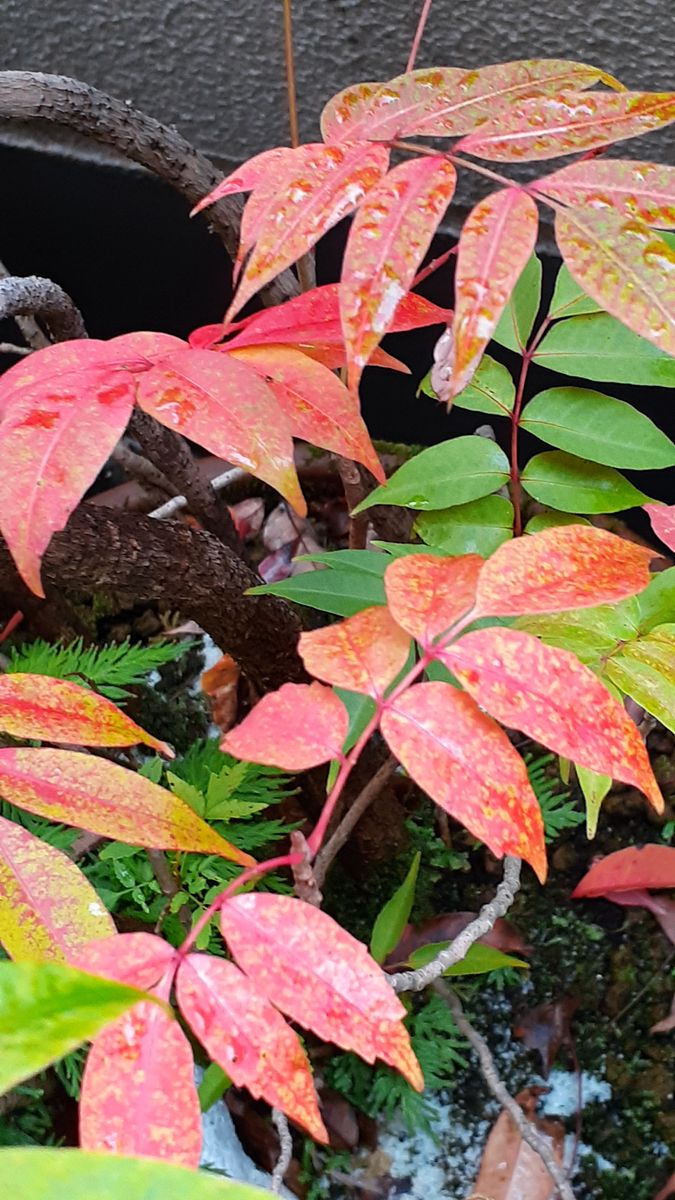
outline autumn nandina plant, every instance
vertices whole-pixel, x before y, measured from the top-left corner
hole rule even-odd
[[[509,731],[518,730],[575,765],[589,800],[589,827],[612,779],[633,785],[659,813],[664,806],[641,735],[620,700],[627,694],[667,722],[674,720],[662,680],[635,670],[672,649],[665,588],[648,575],[653,551],[580,521],[577,514],[614,511],[649,498],[620,490],[612,398],[544,393],[524,405],[528,369],[566,326],[566,310],[623,322],[660,363],[675,356],[674,249],[651,227],[675,228],[675,176],[670,168],[595,157],[606,145],[675,121],[675,94],[630,93],[603,71],[573,61],[533,60],[480,68],[411,70],[386,84],[358,84],[331,100],[322,114],[323,143],[268,150],[243,165],[197,204],[197,211],[247,190],[235,266],[236,294],[223,323],[196,330],[188,343],[163,333],[132,333],[105,342],[76,337],[38,351],[8,371],[0,384],[0,528],[23,582],[39,597],[52,579],[51,546],[128,427],[143,446],[178,432],[276,489],[301,517],[307,510],[294,465],[293,436],[330,450],[363,485],[355,463],[371,472],[353,516],[385,504],[412,509],[428,549],[405,545],[316,556],[327,568],[311,586],[317,608],[344,567],[343,584],[323,607],[346,619],[302,635],[280,600],[241,599],[254,574],[215,538],[148,521],[125,566],[116,526],[105,525],[108,556],[120,558],[113,581],[91,566],[96,585],[127,586],[145,545],[156,572],[182,590],[179,607],[190,608],[196,588],[208,619],[215,612],[259,699],[222,745],[241,759],[300,772],[330,764],[326,801],[306,840],[296,832],[289,852],[259,863],[220,836],[178,796],[115,762],[71,749],[13,746],[0,749],[0,793],[22,810],[151,850],[200,851],[236,862],[244,871],[214,898],[176,948],[155,933],[119,934],[77,865],[9,820],[0,827],[0,935],[13,960],[0,974],[0,1021],[12,1045],[0,1081],[11,1088],[86,1039],[92,1041],[82,1088],[79,1135],[83,1149],[199,1164],[201,1133],[191,1047],[176,1013],[222,1072],[320,1140],[327,1139],[306,1051],[289,1020],[327,1042],[398,1069],[417,1090],[424,1085],[396,992],[421,990],[458,962],[514,900],[524,860],[543,883],[547,865],[541,809]],[[497,896],[449,946],[419,968],[387,976],[363,946],[321,910],[320,886],[337,848],[326,836],[350,776],[377,733],[391,751],[383,771],[403,768],[436,805],[506,862]],[[440,398],[511,420],[510,458],[487,436],[450,440],[407,462],[388,482],[360,413],[358,387],[365,367],[402,369],[378,344],[386,333],[444,325],[428,387]],[[15,739],[99,748],[144,744],[172,753],[107,701],[71,682],[11,673],[0,678],[0,728]],[[457,249],[454,313],[411,291],[429,269],[421,264],[454,193],[458,169],[473,170],[496,186],[468,215]],[[311,251],[324,232],[353,213],[340,283],[306,290],[282,305],[236,320],[245,304]],[[559,277],[551,311],[540,318],[535,248],[540,203],[554,211],[558,243],[570,275]],[[524,185],[476,161],[546,160],[579,152],[576,163]],[[519,428],[547,435],[557,450],[520,469]],[[492,338],[523,354],[517,385],[483,353]],[[293,871],[294,897],[251,891],[256,881],[283,867]],[[647,466],[672,465],[672,445],[649,430]],[[96,521],[83,506],[72,523],[96,559]],[[198,938],[215,918],[223,938],[220,956],[196,952]],[[538,1149],[563,1200],[572,1194],[559,1167]],[[182,463],[183,443],[164,440],[163,466]],[[67,553],[59,568],[64,585],[82,582]],[[445,151],[409,139],[422,137],[458,139]],[[668,543],[669,513],[654,509],[655,528]],[[187,470],[184,477],[210,519],[218,520]],[[641,439],[646,426],[621,412],[630,438]],[[526,496],[548,507],[526,524]],[[163,595],[156,573],[144,594]]]

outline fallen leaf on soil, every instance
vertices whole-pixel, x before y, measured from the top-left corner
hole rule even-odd
[[[538,1053],[541,1059],[543,1077],[547,1078],[560,1050],[564,1047],[573,1051],[574,1047],[574,1039],[571,1030],[571,1020],[580,1003],[578,999],[568,996],[555,1001],[547,1002],[530,1009],[521,1016],[513,1029],[514,1035],[522,1040],[527,1048]]]
[[[675,1028],[675,995],[671,1004],[671,1009],[668,1015],[650,1028],[650,1033],[665,1033],[669,1032]],[[671,1182],[675,1187],[675,1174],[672,1178]]]
[[[238,535],[244,542],[253,540],[261,530],[264,518],[265,507],[262,498],[248,498],[228,508]]]
[[[229,654],[224,654],[213,667],[203,673],[201,680],[201,690],[208,698],[213,722],[223,733],[227,733],[236,722],[237,711],[238,686],[240,675],[240,667]]]
[[[523,1139],[509,1114],[503,1110],[490,1132],[484,1151],[479,1173],[467,1200],[551,1200],[555,1193],[554,1184],[538,1155]],[[562,1165],[565,1134],[562,1121],[538,1118],[535,1110],[538,1097],[545,1089],[533,1087],[518,1094],[516,1098],[528,1119],[534,1124],[539,1133],[545,1137],[555,1157]]]
[[[270,514],[265,522],[262,533],[262,543],[270,553],[260,564],[258,568],[259,573],[266,583],[273,583],[297,574],[316,569],[314,564],[307,562],[293,562],[298,555],[320,553],[322,548],[314,536],[311,524],[307,521],[291,515],[285,504],[279,504]]]
[[[621,906],[645,908],[655,916],[667,938],[675,946],[675,900],[662,896],[655,896],[644,890],[636,890],[632,891],[609,891],[605,893],[603,898]]]
[[[457,912],[440,914],[416,926],[407,924],[399,942],[387,959],[385,965],[390,966],[406,963],[414,951],[431,943],[450,942],[478,915],[474,912]],[[532,952],[532,947],[527,945],[518,931],[510,921],[500,918],[486,935],[478,940],[484,944],[491,946],[507,954],[528,955]]]

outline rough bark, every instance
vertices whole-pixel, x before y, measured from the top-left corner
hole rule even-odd
[[[134,513],[108,511],[85,505],[73,515],[64,531],[54,536],[43,560],[42,573],[48,600],[55,590],[74,589],[81,592],[110,591],[124,592],[136,601],[158,601],[196,621],[223,650],[235,658],[258,691],[267,692],[287,682],[307,679],[296,648],[301,624],[287,602],[272,596],[245,596],[246,589],[261,582],[240,558],[213,535],[172,522],[162,522]],[[21,608],[29,593],[18,584],[14,565],[4,542],[0,539],[0,594],[12,593],[14,607]]]
[[[0,279],[0,319],[33,316],[45,325],[53,341],[57,342],[87,336],[81,313],[70,298],[59,286],[48,279],[35,276],[16,277],[7,276]]]

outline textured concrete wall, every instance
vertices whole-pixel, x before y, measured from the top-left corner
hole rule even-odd
[[[224,160],[238,160],[286,139],[281,16],[282,0],[48,0],[0,0],[0,59],[5,69],[33,69],[73,75],[133,102],[164,121],[175,124],[203,150]],[[527,56],[569,57],[598,63],[624,80],[627,86],[657,90],[675,88],[675,26],[672,0],[466,0],[435,0],[418,65],[477,65]],[[293,0],[303,139],[317,135],[317,115],[324,101],[348,83],[366,79],[385,79],[403,70],[421,0]],[[649,155],[675,163],[675,127],[650,139]]]

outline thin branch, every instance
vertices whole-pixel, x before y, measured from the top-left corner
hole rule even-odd
[[[188,502],[185,496],[179,495],[168,501],[152,511],[148,515],[156,519],[167,519],[188,506]],[[242,468],[231,468],[212,479],[210,485],[214,491],[224,490],[232,484],[239,482],[247,477],[247,473]]]
[[[519,889],[522,863],[520,859],[509,856],[505,858],[504,876],[492,901],[483,906],[475,919],[460,932],[456,938],[427,965],[417,970],[393,974],[388,977],[389,982],[396,992],[420,991],[440,978],[447,969],[463,959],[472,945],[491,930],[499,918],[504,916],[511,906]]]
[[[335,454],[334,458],[343,487],[349,513],[368,495],[368,489],[364,483],[359,465],[354,461]],[[366,549],[370,513],[365,511],[354,516],[350,516],[349,531],[349,549]]]
[[[32,315],[26,316],[17,315],[14,319],[24,338],[27,344],[27,350],[30,351],[47,347],[50,343],[44,332],[40,327],[38,323]],[[11,273],[0,259],[0,279],[4,279],[10,277]]]
[[[146,854],[157,882],[169,905],[180,890],[180,885],[174,876],[165,853],[161,850],[147,849]],[[187,904],[183,904],[178,911],[178,917],[185,933],[189,932],[192,922],[190,909]]]
[[[33,352],[32,347],[28,346],[23,347],[10,343],[4,342],[0,342],[0,354],[16,355],[22,357],[27,356]]]
[[[178,490],[165,474],[146,458],[130,449],[124,442],[120,441],[111,456],[112,460],[130,477],[150,488],[155,489],[168,496],[177,497]]]
[[[166,126],[127,104],[80,81],[57,75],[34,72],[0,71],[0,120],[40,120],[66,127],[115,150],[131,161],[145,167],[178,191],[192,208],[221,182],[223,172],[187,142],[174,128]],[[238,247],[242,202],[237,198],[225,197],[208,209],[208,221],[234,261]],[[297,281],[290,270],[286,270],[265,290],[264,303],[273,304],[298,294]]]
[[[474,1028],[465,1015],[460,1001],[454,991],[443,981],[437,980],[433,987],[448,1003],[459,1032],[467,1039],[478,1056],[482,1074],[489,1089],[502,1106],[507,1110],[523,1139],[538,1155],[555,1185],[560,1200],[575,1200],[574,1194],[565,1174],[563,1166],[556,1160],[549,1143],[526,1117],[516,1100],[511,1096],[498,1074],[493,1057],[486,1042]]]
[[[394,757],[389,757],[383,764],[351,805],[332,836],[317,856],[314,865],[314,881],[319,888],[323,885],[329,867],[370,805],[377,798],[385,784],[394,773],[398,765]]]
[[[292,0],[283,0],[284,45],[287,93],[287,105],[291,145],[294,149],[300,144],[298,116],[292,24]]]
[[[432,0],[424,0],[413,41],[406,68],[406,73],[413,70],[425,28],[432,4]]]
[[[48,279],[35,276],[22,277],[7,275],[0,279],[0,320],[9,318],[32,317],[44,323],[54,342],[87,337],[82,316],[70,297],[55,283]],[[51,343],[44,336],[36,337],[33,331],[31,343],[33,349],[43,348]]]
[[[280,1110],[272,1108],[272,1120],[279,1136],[280,1148],[279,1157],[272,1173],[271,1186],[272,1193],[276,1194],[280,1193],[284,1178],[289,1168],[292,1157],[292,1140],[289,1125],[286,1117]]]

